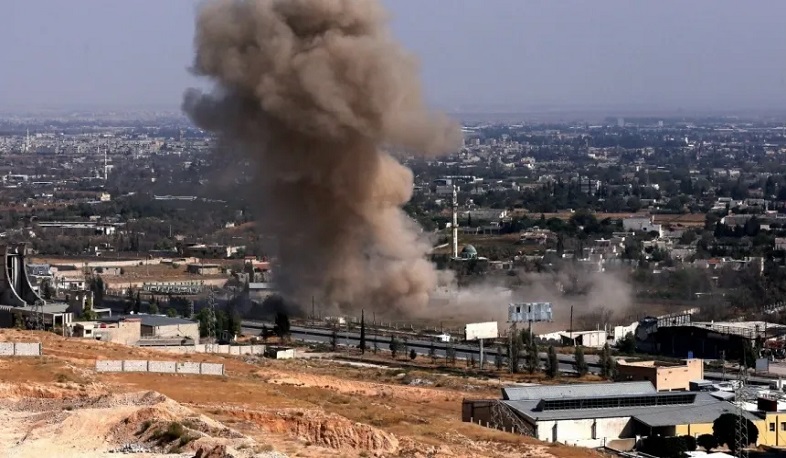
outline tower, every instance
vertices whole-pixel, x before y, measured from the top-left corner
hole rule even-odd
[[[458,222],[457,213],[458,209],[457,192],[457,188],[454,183],[452,191],[452,254],[453,258],[458,258]]]
[[[107,152],[107,148],[105,148],[104,151],[104,180],[107,181],[108,181],[108,169]]]

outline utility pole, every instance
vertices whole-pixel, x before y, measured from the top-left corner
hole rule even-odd
[[[208,339],[210,347],[208,352],[210,353],[214,352],[214,348],[216,337],[216,328],[217,322],[215,311],[215,294],[212,287],[211,287],[208,294],[208,305],[209,309],[208,318]]]
[[[573,315],[574,309],[573,305],[571,305],[570,312],[570,326],[569,330],[571,342],[572,342],[575,347],[575,341],[573,337]]]

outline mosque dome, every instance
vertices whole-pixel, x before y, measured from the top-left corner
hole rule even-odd
[[[460,256],[466,259],[470,259],[477,258],[478,254],[478,253],[474,246],[470,245],[465,245],[461,252]]]

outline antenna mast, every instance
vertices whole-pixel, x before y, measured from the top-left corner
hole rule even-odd
[[[454,259],[458,257],[458,220],[457,215],[458,207],[457,192],[457,188],[455,184],[453,184],[452,189],[452,255]]]
[[[209,309],[207,326],[208,342],[209,348],[205,348],[207,353],[213,353],[215,350],[214,346],[216,343],[216,321],[215,304],[216,300],[214,291],[212,287],[210,287],[208,297],[208,305]]]
[[[744,415],[745,410],[742,404],[747,401],[747,393],[746,391],[748,378],[747,363],[747,354],[744,347],[745,343],[743,341],[743,350],[742,359],[737,379],[737,385],[735,388],[735,397],[737,405],[737,421],[735,435],[736,457],[741,458],[748,458],[747,449],[749,442],[747,419]]]

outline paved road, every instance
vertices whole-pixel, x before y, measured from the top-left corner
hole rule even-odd
[[[292,339],[306,342],[321,343],[330,343],[332,330],[297,326],[292,326],[290,330]],[[436,357],[445,358],[446,350],[446,343],[413,338],[408,341],[408,347],[415,350],[416,354],[427,357],[433,344]],[[476,361],[479,359],[479,346],[465,343],[455,343],[454,347],[456,351],[456,358],[464,360],[474,356]],[[369,330],[367,334],[367,345],[372,349],[375,341],[381,350],[389,350],[390,336],[378,334],[373,330]],[[359,346],[359,332],[340,330],[338,334],[337,344],[341,346]],[[251,335],[259,334],[264,324],[269,329],[273,329],[273,324],[268,322],[252,321],[242,321],[242,332]],[[573,355],[558,354],[560,373],[575,373],[574,359]],[[599,373],[598,355],[585,355],[590,373]],[[705,372],[705,378],[709,380],[729,380],[734,379],[736,374],[728,374],[724,377],[721,372]],[[485,347],[484,352],[484,358],[488,364],[494,364],[496,353],[496,347]],[[749,376],[749,383],[759,385],[768,385],[776,378]],[[546,353],[540,353],[540,361],[545,361],[547,357]]]
[[[305,342],[322,343],[331,343],[332,330],[292,326],[290,330],[291,338]],[[445,358],[447,345],[442,342],[434,342],[427,340],[411,338],[407,343],[408,349],[414,349],[417,355],[428,356],[433,344],[435,355],[440,358]],[[456,352],[456,358],[464,360],[474,356],[475,360],[479,360],[480,349],[478,345],[463,343],[457,343],[452,346]],[[373,330],[368,330],[366,338],[368,347],[372,349],[375,341],[381,350],[389,351],[390,337],[378,334]],[[337,332],[337,345],[342,346],[359,346],[359,332],[342,330]],[[274,327],[272,323],[252,321],[243,321],[241,332],[252,335],[259,334],[263,325],[270,329]],[[573,359],[572,355],[558,355],[560,372],[567,373],[575,372]],[[487,364],[493,364],[497,353],[496,347],[484,347],[484,358]],[[599,369],[597,365],[597,356],[587,354],[586,358],[590,372],[596,373]],[[541,360],[545,361],[547,357],[546,353],[540,353]],[[399,339],[400,343],[404,343]]]

